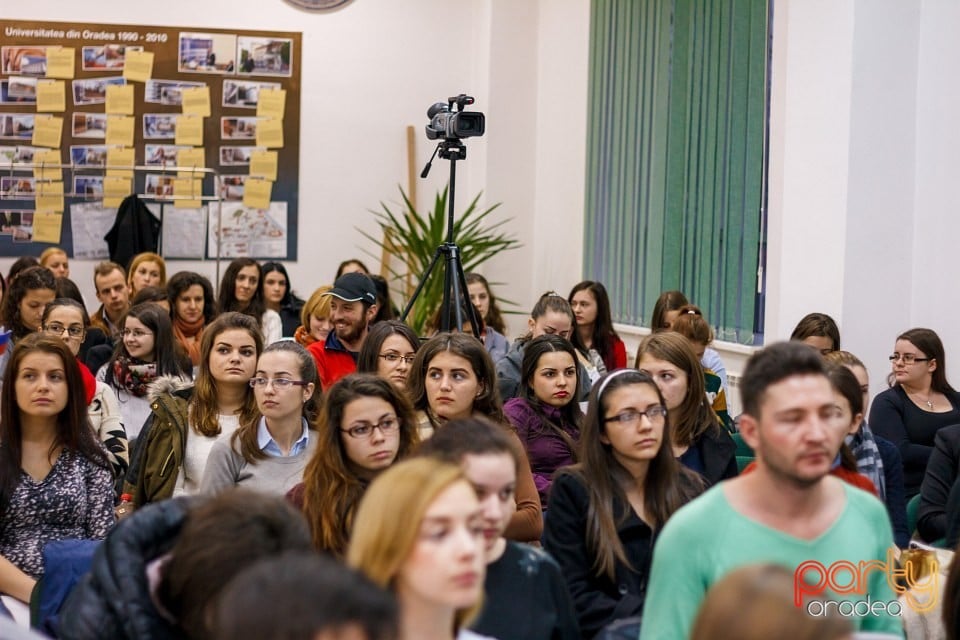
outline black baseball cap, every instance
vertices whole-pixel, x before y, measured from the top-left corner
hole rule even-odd
[[[336,280],[333,287],[326,295],[331,295],[347,302],[355,302],[359,301],[371,305],[376,304],[377,300],[375,286],[372,280],[367,275],[356,272],[351,272],[343,275]]]

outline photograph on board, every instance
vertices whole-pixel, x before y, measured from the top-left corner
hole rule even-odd
[[[146,139],[174,139],[175,135],[176,121],[179,114],[161,113],[152,113],[143,115],[143,137]]]
[[[107,44],[99,46],[88,46],[82,47],[82,69],[86,71],[97,70],[123,70],[125,63],[125,55],[127,51],[143,51],[143,46],[131,46],[120,44]]]
[[[74,80],[72,82],[74,105],[80,106],[84,105],[105,104],[107,86],[112,85],[126,85],[126,80],[121,76],[93,78]]]
[[[45,76],[47,64],[46,46],[38,45],[22,45],[20,46],[5,46],[0,49],[0,68],[5,75],[15,75],[19,74],[37,76]]]
[[[237,52],[237,36],[232,34],[191,33],[181,31],[179,38],[178,71],[184,73],[209,73],[232,74],[236,71],[235,56]]]
[[[182,103],[181,89],[185,88],[207,86],[202,82],[195,82],[175,80],[167,80],[151,79],[145,84],[144,95],[145,102],[165,105],[180,106]]]
[[[264,149],[254,146],[221,146],[219,149],[220,165],[225,166],[242,166],[249,165],[252,152]]]
[[[103,184],[104,180],[103,176],[75,176],[73,183],[73,192],[77,197],[81,197],[85,199],[103,199]]]
[[[105,113],[76,112],[72,114],[72,137],[105,139],[107,118]]]
[[[256,140],[256,133],[257,117],[221,117],[221,138],[229,140]]]
[[[280,89],[282,84],[273,82],[260,82],[230,79],[223,81],[222,102],[222,106],[226,107],[247,108],[257,109],[260,90],[265,90]]]
[[[292,75],[292,66],[291,66],[293,43],[291,39],[239,36],[237,40],[237,57],[239,61],[239,74],[254,75],[275,75],[288,77]]]
[[[33,136],[35,118],[33,114],[0,114],[0,138],[27,140],[31,140]]]

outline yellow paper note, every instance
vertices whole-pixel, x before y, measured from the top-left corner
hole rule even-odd
[[[175,133],[175,145],[198,146],[203,146],[203,125],[204,121],[203,117],[195,115],[181,115],[176,118]]]
[[[62,180],[52,182],[36,182],[36,191],[35,210],[38,212],[63,212],[64,208],[64,188]]]
[[[36,107],[38,112],[61,112],[65,111],[66,102],[65,93],[65,83],[60,80],[38,80],[37,85],[37,98]]]
[[[284,115],[285,106],[286,90],[282,89],[261,89],[258,96],[257,113],[257,117],[272,117],[282,120]]]
[[[189,169],[203,169],[205,166],[205,150],[202,148],[191,148],[178,150],[176,164],[181,169],[178,173],[178,177],[185,178],[193,177],[201,180],[204,174],[199,172],[189,171]]]
[[[141,51],[126,49],[124,56],[124,64],[123,77],[128,81],[148,82],[152,75],[152,69],[154,61],[154,53],[149,51]]]
[[[134,142],[135,118],[131,116],[115,115],[108,115],[107,120],[105,136],[105,143],[108,145],[133,146]]]
[[[284,146],[283,135],[283,121],[275,118],[264,118],[258,120],[256,132],[256,146],[270,148],[281,148]]]
[[[62,180],[62,168],[56,166],[62,164],[61,151],[58,149],[46,149],[35,152],[33,160],[35,165],[34,172],[34,178],[38,180]]]
[[[124,198],[131,194],[132,190],[131,185],[131,179],[126,177],[106,176],[103,182],[103,190],[104,194],[103,201],[103,206],[109,208],[114,207],[118,207]]]
[[[182,178],[178,177],[173,179],[173,188],[174,206],[177,208],[200,208],[202,205],[202,181],[191,178]]]
[[[244,206],[260,209],[269,209],[270,205],[273,181],[256,178],[249,178],[244,184],[244,191],[243,202]]]
[[[46,47],[46,78],[53,78],[70,79],[74,78],[75,68],[75,49],[63,47]]]
[[[255,151],[251,153],[250,162],[249,173],[251,177],[258,177],[273,181],[277,179],[278,157],[278,152],[274,151]]]
[[[62,221],[63,213],[45,212],[38,211],[34,213],[33,222],[33,241],[46,243],[59,244],[61,239]]]
[[[38,115],[34,117],[34,129],[31,143],[35,146],[52,147],[56,148],[60,146],[63,123],[63,118],[58,116]]]
[[[128,179],[133,177],[133,167],[135,163],[135,148],[129,148],[115,147],[107,149],[106,163],[107,167],[111,167],[106,170],[106,176],[127,178]],[[130,167],[130,169],[125,169],[121,167]]]
[[[106,97],[105,112],[109,114],[133,115],[134,111],[134,86],[130,84],[122,85],[111,85],[106,86]]]
[[[182,104],[182,113],[192,115],[207,117],[211,116],[211,107],[209,86],[195,87],[185,88],[181,90]]]

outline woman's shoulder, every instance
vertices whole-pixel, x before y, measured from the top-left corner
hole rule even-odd
[[[162,375],[148,385],[147,396],[151,403],[157,402],[162,398],[171,397],[177,400],[181,400],[186,401],[192,392],[194,384],[192,380],[180,376],[170,375]]]
[[[503,410],[506,415],[511,418],[521,416],[528,416],[534,413],[533,409],[529,402],[525,398],[515,397],[506,401],[503,406]]]

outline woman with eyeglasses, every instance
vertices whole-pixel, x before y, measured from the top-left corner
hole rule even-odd
[[[580,463],[559,471],[551,490],[544,534],[544,547],[559,563],[572,596],[583,637],[593,638],[612,622],[636,618],[632,637],[637,637],[653,550],[658,533],[672,514],[702,491],[702,480],[677,462],[670,445],[670,421],[664,396],[650,375],[631,369],[621,369],[604,376],[592,390],[587,415],[581,429]]]
[[[868,423],[875,433],[892,442],[899,448],[903,461],[905,495],[908,500],[919,492],[926,468],[939,430],[949,425],[960,424],[960,395],[947,381],[944,347],[938,335],[929,328],[913,328],[897,336],[893,353],[889,358],[892,364],[891,388],[877,395],[872,404]]]
[[[318,423],[316,452],[307,464],[302,482],[288,492],[288,498],[301,509],[310,525],[314,544],[318,550],[341,558],[345,553],[356,509],[369,484],[388,467],[410,455],[419,442],[412,408],[403,391],[381,378],[363,374],[352,374],[336,382],[326,393]]]
[[[232,312],[222,314],[204,330],[200,348],[200,363],[194,384],[169,376],[160,377],[150,389],[149,397],[153,411],[140,436],[140,443],[131,457],[131,466],[127,476],[126,492],[132,494],[135,506],[179,496],[198,494],[204,470],[212,448],[218,438],[231,436],[241,424],[257,421],[260,414],[250,381],[254,376],[258,358],[263,349],[262,335],[255,320],[245,314]]]
[[[405,324],[396,320],[385,320],[371,325],[358,357],[357,366],[358,373],[368,373],[373,374],[387,381],[403,393],[407,388],[407,379],[416,353],[421,343],[414,331]]]
[[[200,493],[213,494],[233,486],[240,486],[267,494],[284,495],[302,481],[305,467],[317,447],[318,437],[315,426],[320,404],[319,379],[314,359],[302,346],[292,341],[281,341],[268,346],[259,358],[254,376],[250,382],[261,415],[258,419],[243,423],[230,438],[221,438],[212,448],[203,475]]]
[[[120,321],[120,339],[109,362],[97,372],[97,379],[106,383],[117,395],[120,404],[124,427],[130,442],[135,441],[151,412],[151,404],[147,394],[149,385],[160,376],[174,376],[188,381],[191,376],[191,367],[189,359],[176,342],[169,316],[163,308],[151,303],[133,306]]]
[[[85,365],[77,359],[84,385],[87,413],[91,426],[107,452],[107,457],[116,478],[122,478],[127,470],[129,462],[127,437],[122,420],[119,403],[116,394],[105,383],[98,381]],[[89,317],[85,308],[75,300],[59,297],[45,307],[41,322],[41,332],[49,336],[60,339],[65,343],[72,354],[77,358],[89,324]]]

